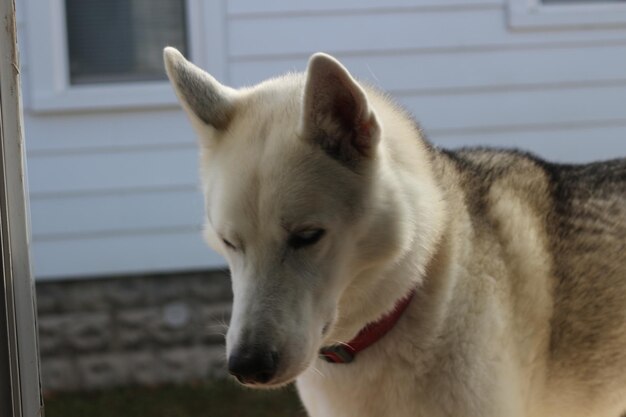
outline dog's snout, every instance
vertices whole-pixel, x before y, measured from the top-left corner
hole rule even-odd
[[[228,368],[230,373],[234,376],[242,383],[254,384],[258,383],[262,384],[271,381],[275,375],[277,370],[279,356],[276,351],[268,350],[242,348],[231,353],[228,360]]]

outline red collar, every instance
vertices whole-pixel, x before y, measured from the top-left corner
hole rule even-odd
[[[378,321],[367,324],[352,340],[346,343],[333,345],[321,348],[319,352],[319,357],[331,363],[349,363],[353,361],[357,353],[367,348],[379,340],[389,331],[393,328],[404,312],[415,294],[415,290],[412,290],[409,294],[398,301],[393,310],[379,319]]]

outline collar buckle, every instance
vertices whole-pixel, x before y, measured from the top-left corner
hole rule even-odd
[[[322,348],[319,353],[320,358],[328,362],[333,363],[339,363],[343,364],[352,362],[355,356],[353,352],[348,347],[344,345],[337,344]]]

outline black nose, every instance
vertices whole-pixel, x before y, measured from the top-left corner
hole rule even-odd
[[[238,349],[232,352],[228,360],[228,368],[230,373],[234,376],[242,383],[267,383],[275,376],[278,364],[278,353],[270,350],[252,349],[242,348],[244,349]]]

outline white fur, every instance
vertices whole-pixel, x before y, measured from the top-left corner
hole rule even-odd
[[[517,196],[495,186],[488,215],[497,226],[497,237],[503,246],[476,237],[459,191],[455,173],[447,166],[434,166],[415,125],[382,94],[358,84],[336,60],[322,53],[312,57],[307,74],[286,75],[237,92],[205,77],[218,103],[230,102],[232,109],[217,108],[230,123],[224,128],[201,121],[187,92],[177,88],[179,69],[191,65],[176,51],[168,47],[164,56],[170,78],[200,137],[202,182],[206,198],[206,240],[228,260],[232,274],[235,305],[227,338],[227,352],[244,343],[269,343],[281,353],[280,370],[268,386],[281,386],[296,379],[301,398],[312,417],[414,417],[418,416],[533,417],[580,416],[593,414],[578,401],[563,381],[548,378],[545,353],[549,335],[551,264],[541,226]],[[329,364],[316,357],[320,346],[352,339],[362,327],[389,311],[413,287],[419,291],[398,324],[382,339],[364,351],[350,364]],[[290,232],[309,227],[323,227],[327,233],[315,246],[295,251],[284,249]],[[354,112],[334,111],[331,105],[338,100],[354,104]],[[354,119],[358,133],[345,132],[345,123]],[[227,249],[221,238],[234,243],[238,250]],[[325,323],[331,323],[329,334],[321,335]],[[326,154],[327,147],[337,152],[332,158]]]

